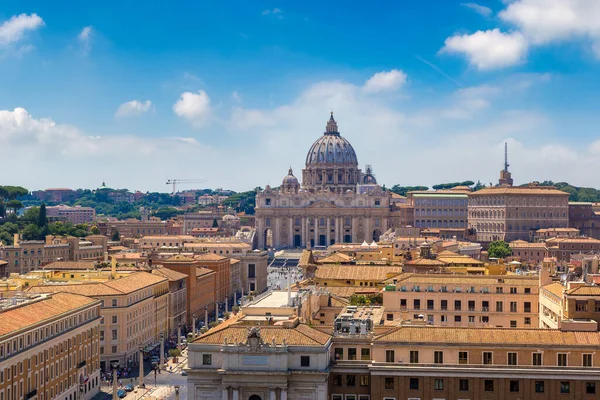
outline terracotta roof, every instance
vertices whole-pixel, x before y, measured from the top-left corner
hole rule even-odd
[[[170,281],[176,281],[180,280],[188,278],[186,277],[188,276],[184,274],[168,268],[158,268],[152,270],[152,273],[166,278]]]
[[[562,298],[565,287],[561,284],[557,282],[556,282],[549,284],[542,287],[542,289],[546,290],[559,297],[560,298]]]
[[[315,263],[312,252],[311,250],[303,250],[298,264],[299,267],[310,265]]]
[[[0,267],[3,266],[7,265],[8,263],[8,262],[1,260],[0,261]]]
[[[407,265],[416,266],[444,266],[445,264],[444,262],[431,259],[420,258],[412,260],[406,262],[405,264]]]
[[[230,259],[230,264],[236,264],[241,262],[241,260],[233,258]]]
[[[596,244],[600,244],[600,240],[594,238],[588,237],[575,237],[571,238],[565,237],[567,238],[551,238],[547,240],[546,239],[546,243],[551,244],[568,243],[567,244],[574,243],[581,244],[579,243],[587,244],[591,243]]]
[[[195,260],[192,258],[179,254],[176,255],[166,260],[168,262],[176,262],[189,263],[193,263]]]
[[[555,330],[535,329],[493,328],[429,327],[400,327],[388,333],[375,338],[373,342],[393,342],[400,345],[406,343],[415,344],[419,343],[426,344],[433,343],[440,346],[448,344],[461,344],[466,346],[489,345],[506,346],[517,345],[527,345],[534,346],[549,345],[553,347],[564,346],[600,346],[600,332],[576,332]]]
[[[575,228],[541,228],[543,229],[539,229],[536,231],[542,233],[549,232],[579,232],[579,229]]]
[[[207,253],[203,254],[196,255],[193,257],[197,260],[204,261],[221,261],[226,259],[226,257],[212,253]]]
[[[359,287],[351,286],[352,287],[344,286],[338,286],[340,287],[332,286],[323,286],[320,288],[326,291],[333,295],[343,298],[350,298],[354,294],[373,294],[377,293],[381,290],[376,287],[364,287],[357,286]]]
[[[600,287],[598,286],[591,286],[587,285],[585,286],[581,286],[568,290],[567,290],[566,294],[576,296],[600,296]]]
[[[522,241],[517,241],[519,242],[511,242],[509,243],[509,247],[514,248],[536,248],[542,250],[546,250],[547,248],[545,243],[537,242],[539,243],[530,243]]]
[[[92,270],[96,268],[96,262],[92,261],[56,261],[58,262],[53,262],[46,265],[42,267],[42,269],[49,270]]]
[[[217,274],[216,273],[216,272],[210,269],[202,267],[196,267],[196,277],[197,277],[213,273]]]
[[[397,281],[397,285],[409,283],[411,284],[432,285],[438,284],[451,286],[456,285],[499,285],[498,279],[503,279],[504,285],[521,286],[537,286],[538,282],[538,277],[526,277],[518,275],[507,275],[497,276],[485,275],[475,276],[471,275],[467,276],[463,275],[445,274],[403,274]]]
[[[260,327],[260,334],[265,344],[271,344],[274,338],[276,345],[281,345],[285,339],[287,345],[296,346],[323,346],[330,340],[331,336],[307,325],[301,324],[293,328],[286,328],[279,326],[264,326]],[[209,331],[195,340],[194,343],[211,344],[223,345],[225,339],[231,344],[233,343],[246,342],[248,333],[248,326],[235,324],[227,326],[223,329],[214,329]]]
[[[97,300],[87,297],[68,293],[59,293],[45,299],[4,311],[0,313],[0,336],[8,334],[12,332],[17,331],[32,325],[58,317],[64,314],[69,314],[78,309],[95,303]]]
[[[345,254],[341,253],[334,253],[330,255],[329,256],[322,259],[318,260],[319,263],[345,263],[350,262],[353,258]]]
[[[487,195],[510,194],[533,195],[558,195],[569,196],[569,193],[550,187],[537,186],[533,187],[490,187],[486,188],[470,193],[469,196],[482,196]]]
[[[389,275],[400,275],[403,269],[399,266],[380,266],[348,265],[339,265],[325,264],[318,267],[314,276],[318,279],[354,280],[362,280],[381,281],[389,278]]]
[[[475,265],[479,266],[484,264],[483,262],[470,257],[465,255],[455,255],[453,256],[438,256],[437,260],[449,265],[450,267],[452,264],[469,265]]]

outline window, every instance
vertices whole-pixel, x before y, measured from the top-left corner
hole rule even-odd
[[[447,300],[441,300],[441,310],[447,310],[448,307],[447,302],[448,304]]]
[[[112,316],[112,322],[113,324],[117,324],[117,316]]]
[[[517,288],[515,287],[511,287],[510,290],[510,294],[516,294],[517,292]]]
[[[510,312],[517,312],[517,302],[510,302]]]
[[[570,382],[568,381],[561,381],[560,384],[560,393],[562,394],[566,394],[570,393]]]
[[[515,352],[509,352],[508,355],[508,365],[517,365],[517,353]]]
[[[446,323],[447,321],[447,317],[446,315],[442,315],[441,314],[440,319],[442,323]]]
[[[510,328],[517,328],[517,321],[515,320],[511,320],[510,323]]]
[[[459,351],[458,355],[459,363],[460,364],[468,364],[468,352],[464,351]]]
[[[596,394],[596,386],[595,382],[586,382],[586,394]]]
[[[349,348],[348,351],[348,360],[356,360],[357,358],[357,352],[356,348]]]
[[[335,348],[334,351],[334,356],[335,360],[343,360],[343,348]]]
[[[370,360],[370,348],[362,348],[361,351],[361,360]]]
[[[100,336],[99,340],[102,341],[104,341],[104,331],[100,331]]]
[[[370,376],[368,375],[361,375],[360,378],[360,386],[369,386],[370,382]]]
[[[491,352],[483,352],[483,364],[492,364],[493,358],[493,353]]]
[[[355,375],[346,375],[346,386],[350,387],[354,387],[356,382]]]
[[[496,293],[498,294],[502,294],[503,292],[503,288],[501,287],[496,287]]]
[[[386,362],[391,363],[393,363],[395,360],[395,354],[394,350],[386,350]]]
[[[537,366],[541,366],[542,364],[542,353],[533,353],[532,356],[532,364]]]
[[[393,390],[394,388],[394,378],[392,377],[385,377],[384,382],[384,386],[386,390]]]
[[[475,316],[468,316],[468,322],[470,323],[474,323],[475,321]]]
[[[343,400],[343,395],[339,394],[332,394],[332,396],[331,400]]]
[[[256,268],[255,264],[249,264],[248,267],[248,278],[256,278]]]
[[[524,317],[524,324],[527,325],[531,325],[531,317]]]
[[[524,312],[529,313],[531,312],[531,302],[524,302]]]
[[[271,200],[270,198],[266,198],[265,201],[265,205],[271,205]]]
[[[519,392],[519,381],[517,380],[510,380],[509,384],[509,388],[510,392],[516,393],[514,392]]]
[[[416,310],[420,310],[420,300],[415,298],[413,302],[414,306],[413,308]]]
[[[471,311],[475,311],[475,301],[469,300],[468,303],[468,310]]]
[[[419,352],[417,351],[410,351],[410,363],[419,363]]]
[[[340,375],[334,375],[334,386],[341,386],[342,384],[342,376]]]
[[[558,356],[558,361],[557,359],[558,366],[567,366],[567,354],[565,353],[559,353]]]
[[[503,312],[503,302],[501,301],[497,301],[496,304],[496,312]]]
[[[454,303],[454,308],[456,311],[460,311],[461,309],[461,301],[459,300],[455,300]]]
[[[410,378],[409,381],[409,388],[412,390],[418,390],[419,388],[419,379],[417,378]]]
[[[112,349],[112,353],[117,353],[117,346],[112,346],[111,351]]]
[[[587,300],[577,300],[576,303],[576,311],[583,312],[587,312],[588,310],[588,304]]]
[[[434,300],[427,300],[427,310],[434,310]]]
[[[112,340],[117,340],[118,336],[118,331],[115,329],[113,329],[112,332]]]
[[[584,367],[592,367],[592,354],[583,354],[583,361],[582,363]]]
[[[386,320],[388,321],[392,321],[393,319],[393,314],[391,313],[387,313],[386,316]]]
[[[524,293],[527,294],[531,294],[531,288],[524,288]]]
[[[484,391],[487,392],[493,392],[494,390],[494,381],[492,380],[484,380]]]
[[[310,367],[310,356],[301,356],[300,363],[301,367]]]
[[[443,364],[443,351],[434,351],[434,363],[439,364]]]
[[[444,388],[444,383],[443,379],[434,379],[434,390],[443,390]]]
[[[117,299],[112,299],[112,307],[117,307],[118,304]]]
[[[535,381],[535,392],[538,393],[544,393],[544,381]]]
[[[455,315],[454,317],[454,321],[460,323],[461,321],[461,316],[459,315]]]
[[[468,391],[469,389],[469,380],[467,379],[460,379],[459,382],[459,390],[462,391]]]
[[[212,355],[210,354],[203,354],[202,359],[202,364],[205,365],[212,365]]]

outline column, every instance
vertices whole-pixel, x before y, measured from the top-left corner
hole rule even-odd
[[[336,233],[336,243],[340,243],[343,241],[342,238],[342,234],[343,234],[342,230],[341,217],[338,216],[335,221],[336,221],[336,225],[335,229]]]
[[[280,400],[287,400],[287,388],[281,388],[280,395]],[[234,400],[236,400],[235,398]]]
[[[239,388],[235,387],[233,389],[232,396],[232,400],[239,400]]]
[[[229,400],[228,389],[229,388],[226,387],[222,388],[222,400]]]
[[[306,217],[302,217],[301,220],[301,248],[305,248],[306,246],[308,236],[306,231],[307,229],[307,222]]]
[[[293,247],[294,245],[294,239],[295,229],[294,222],[295,222],[293,217],[290,217],[289,220],[289,236],[288,247]]]
[[[272,388],[271,387],[270,392],[269,400],[276,400],[276,388]]]
[[[316,246],[319,244],[318,241],[318,233],[319,227],[320,217],[315,217],[314,220],[314,246]]]
[[[330,222],[330,217],[328,216],[326,220],[326,246],[329,246],[330,242],[331,229]]]

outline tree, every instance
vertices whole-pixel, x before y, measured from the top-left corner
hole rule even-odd
[[[23,207],[23,205],[21,201],[14,199],[10,200],[6,203],[6,208],[12,210],[12,213],[14,214],[18,213],[16,212]]]
[[[119,230],[115,230],[112,235],[111,240],[114,241],[119,241],[121,240],[120,235],[118,231]]]
[[[491,242],[488,248],[488,254],[489,258],[505,258],[511,255],[512,251],[508,243],[504,241],[495,241]]]
[[[45,203],[42,203],[39,209],[38,223],[36,224],[40,227],[47,227],[48,225],[48,221],[46,211],[46,207]]]
[[[94,226],[91,227],[90,232],[91,234],[95,235],[99,235],[100,233],[100,231],[98,227],[94,225]]]
[[[214,228],[218,228],[218,223],[216,219],[217,218],[213,219],[212,227]]]
[[[0,198],[0,218],[2,218],[6,217],[6,205],[3,198]]]
[[[42,240],[44,236],[43,230],[38,227],[37,225],[32,223],[33,224],[28,224],[24,229],[22,234],[24,240]]]
[[[35,206],[27,209],[25,211],[21,219],[23,221],[34,224],[38,224],[40,208]]]

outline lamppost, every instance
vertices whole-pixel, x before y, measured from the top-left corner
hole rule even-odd
[[[141,344],[139,347],[139,387],[142,388],[144,387],[144,370],[143,347]]]
[[[180,387],[179,385],[175,385],[174,387],[175,391],[175,400],[179,400],[179,393]]]
[[[119,366],[119,361],[113,361],[115,362],[111,362],[111,364],[113,371],[113,390],[112,399],[114,400],[118,400],[117,390],[117,380],[118,382],[117,375],[117,370]]]
[[[181,350],[181,324],[179,321],[178,325],[177,338],[177,348],[180,352]]]
[[[164,352],[165,354],[164,347],[164,335],[165,334],[161,333],[160,338],[160,368],[162,369],[164,366]]]

